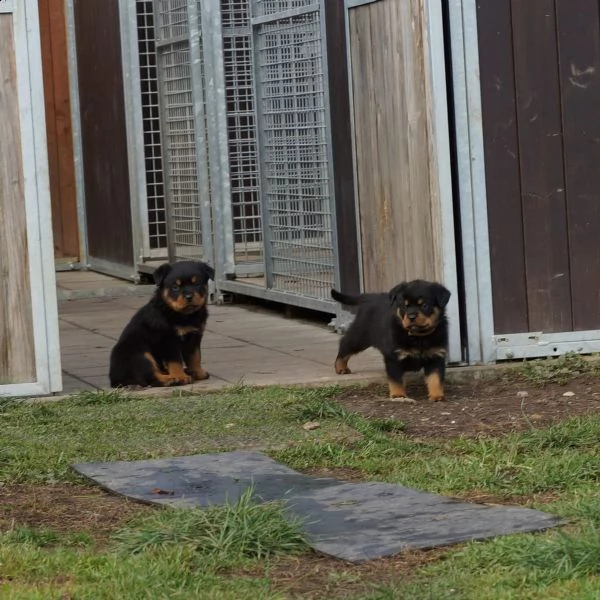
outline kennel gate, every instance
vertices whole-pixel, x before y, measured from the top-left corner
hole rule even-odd
[[[196,3],[183,0],[155,0],[156,44],[159,81],[170,255],[172,259],[201,258],[216,265],[218,291],[238,293],[335,313],[335,307],[329,298],[329,288],[339,282],[335,227],[323,1],[308,0],[204,0]]]
[[[160,123],[158,88],[158,77],[156,59],[156,38],[152,0],[136,0],[135,9],[137,40],[137,50],[139,61],[140,96],[144,154],[143,185],[145,192],[147,216],[147,240],[145,244],[142,259],[167,258],[167,237],[166,214]]]

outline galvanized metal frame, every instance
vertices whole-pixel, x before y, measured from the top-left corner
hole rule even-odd
[[[326,145],[327,180],[326,187],[326,197],[321,200],[327,204],[327,213],[321,213],[331,237],[332,271],[332,285],[339,285],[339,261],[338,257],[334,191],[332,186],[333,176],[332,150],[330,136],[329,92],[328,85],[326,35],[324,19],[324,2],[317,0],[302,6],[277,11],[264,15],[256,13],[254,3],[252,9],[253,42],[256,70],[260,64],[259,43],[259,26],[307,14],[317,14],[318,18],[320,54],[324,104],[323,119],[326,134],[329,138]],[[336,305],[327,298],[312,297],[304,293],[278,288],[275,281],[273,268],[274,258],[272,251],[273,238],[269,216],[270,212],[266,197],[264,177],[261,191],[266,289],[261,290],[256,286],[247,286],[247,292],[253,295],[290,298],[289,304],[314,307],[332,313],[336,312]],[[262,176],[266,173],[265,146],[265,126],[261,111],[257,110],[261,171]],[[258,105],[261,100],[259,77],[255,77],[255,97]],[[222,289],[232,289],[231,282],[225,282]],[[300,243],[299,248],[300,253],[302,248]],[[236,283],[234,287],[241,285]]]
[[[585,331],[552,333],[537,332],[494,336],[495,348],[494,359],[499,360],[525,359],[556,356],[569,352],[587,354],[600,352],[600,331],[596,330]]]
[[[264,275],[263,244],[263,229],[260,190],[261,181],[259,160],[257,116],[255,92],[255,64],[253,50],[253,27],[251,23],[251,0],[228,0],[220,3],[221,29],[219,39],[215,39],[216,61],[223,66],[230,79],[224,78],[224,96],[228,138],[226,146],[220,151],[228,153],[229,163],[229,178],[233,249],[228,244],[226,260],[234,267],[235,276],[260,276]],[[224,269],[228,279],[235,277]],[[234,256],[228,256],[232,250]]]
[[[156,176],[154,169],[157,158],[155,155],[157,144],[153,142],[146,144],[146,121],[154,121],[154,117],[145,115],[154,108],[144,104],[144,99],[150,92],[144,93],[142,89],[142,70],[140,62],[140,32],[139,13],[140,5],[153,4],[151,0],[119,0],[121,32],[121,46],[124,82],[125,104],[125,112],[129,166],[131,211],[134,258],[139,270],[144,270],[145,262],[167,258],[166,235],[164,246],[160,243],[162,236],[158,233],[152,234],[151,229],[158,230],[162,224],[166,229],[166,205],[163,209],[164,217],[159,219],[160,210],[157,205],[150,206],[150,198],[148,192],[148,181],[149,173],[148,160],[152,161],[152,173]],[[156,205],[160,201],[160,197],[156,196],[156,189],[158,185],[155,180],[153,201]],[[162,148],[158,160],[162,161]],[[152,237],[157,247],[153,248]],[[151,157],[147,156],[150,149]],[[163,148],[159,142],[158,147]]]
[[[272,262],[272,240],[271,231],[268,222],[268,214],[262,179],[263,175],[266,171],[266,162],[263,150],[265,146],[264,130],[258,106],[260,101],[259,88],[256,65],[259,65],[257,38],[257,33],[255,17],[253,13],[254,9],[254,1],[250,0],[250,10],[252,33],[252,42],[254,73],[254,96],[256,119],[258,144],[259,172],[261,176],[260,196],[263,250],[263,259],[265,288],[270,290],[273,286],[273,279],[272,272],[268,267]],[[227,286],[223,288],[227,291]]]
[[[148,221],[148,250],[147,257],[151,260],[167,258],[167,245],[168,237],[166,215],[167,210],[164,185],[164,164],[162,152],[162,134],[160,116],[158,81],[158,69],[156,47],[156,33],[153,4],[153,0],[136,0],[137,24],[136,32],[139,54],[139,73],[142,110],[146,113],[142,118],[144,125],[144,149],[146,177],[145,181]],[[146,142],[146,136],[150,136],[149,143]]]
[[[426,0],[424,13],[427,24],[428,44],[424,43],[429,61],[430,81],[433,105],[431,114],[437,169],[437,184],[439,196],[442,241],[443,283],[453,293],[446,310],[450,322],[449,335],[449,362],[458,363],[463,362],[460,325],[459,292],[458,288],[452,183],[448,111],[447,82],[445,63],[445,46],[447,42],[444,30],[441,0]]]
[[[345,0],[346,10],[357,7],[376,2],[381,0]]]
[[[314,298],[273,287],[272,273],[267,267],[269,263],[269,228],[264,219],[264,205],[261,193],[262,248],[265,261],[259,263],[237,264],[235,234],[243,234],[243,229],[237,230],[233,217],[231,193],[231,174],[229,161],[228,110],[225,89],[223,35],[220,0],[203,0],[199,2],[189,0],[187,4],[188,16],[188,35],[180,35],[180,39],[158,40],[157,48],[176,42],[189,42],[193,86],[196,139],[208,142],[196,144],[196,156],[198,169],[199,193],[202,205],[202,232],[203,258],[216,267],[218,293],[226,291],[278,300],[290,304],[309,307],[335,313],[336,305],[327,298]],[[325,131],[330,132],[330,124],[326,43],[323,0],[312,0],[307,7],[295,8],[260,18],[258,24],[277,21],[282,18],[316,12],[320,15],[319,26],[321,65],[323,81]],[[322,200],[327,206],[328,216],[323,217],[331,236],[332,269],[333,285],[339,285],[339,271],[335,214],[335,200],[332,187],[333,169],[331,143],[328,139],[326,163],[328,181],[326,197]],[[244,283],[235,276],[256,274],[257,267],[265,270],[265,286]],[[256,75],[254,79],[254,110],[259,149],[261,144],[261,125],[258,121],[256,106],[259,99],[256,93]],[[264,172],[264,153],[257,151],[261,166],[258,170],[258,177]],[[156,24],[159,28],[158,1],[154,0]],[[166,133],[163,137],[164,157],[168,161]],[[177,259],[177,253],[171,238],[170,256]],[[170,190],[168,169],[165,169],[166,187]],[[255,43],[256,23],[252,22],[252,36]],[[164,121],[165,113],[163,105],[161,112]],[[206,246],[214,240],[212,249]],[[159,80],[163,76],[159,68]],[[254,70],[257,64],[255,53]]]
[[[193,245],[188,245],[188,251],[185,255],[178,252],[175,236],[173,234],[175,219],[173,215],[173,200],[169,196],[172,185],[168,163],[170,159],[166,107],[164,101],[160,111],[161,119],[165,188],[167,211],[167,225],[169,233],[169,260],[192,258],[203,259],[211,264],[215,264],[214,256],[211,199],[211,182],[209,172],[209,158],[206,146],[207,134],[205,111],[204,68],[200,18],[197,1],[191,0],[187,2],[187,9],[186,33],[163,40],[160,31],[161,22],[159,0],[154,0],[155,24],[158,33],[156,42],[158,66],[159,87],[163,97],[165,92],[165,83],[161,60],[163,59],[162,48],[174,49],[178,44],[186,43],[189,60],[186,66],[189,70],[192,101],[194,144],[194,158],[196,173],[199,218],[200,222],[198,232],[201,237],[201,245],[197,249],[197,253],[192,252]]]
[[[19,104],[19,124],[20,128],[27,239],[27,246],[32,308],[30,318],[32,319],[35,357],[35,381],[31,382],[0,385],[0,396],[40,395],[59,391],[62,387],[56,286],[51,221],[51,212],[43,82],[38,8],[36,0],[21,0],[0,7],[0,12],[13,14],[16,75]]]
[[[164,134],[161,139],[162,149],[162,153],[165,160],[164,165],[164,177],[166,209],[167,239],[167,248],[169,261],[173,261],[176,257],[174,236],[172,234],[172,223],[170,201],[171,177],[168,165],[169,159],[167,137],[166,133],[167,129],[166,125],[167,119],[166,110],[161,98],[160,116],[161,124],[161,130]],[[173,37],[164,42],[161,37],[160,28],[161,21],[159,11],[159,4],[160,0],[153,0],[154,16],[154,20],[156,32],[157,72],[159,88],[159,95],[163,97],[165,84],[161,62],[161,48],[167,46],[174,46],[176,42]],[[182,41],[189,41],[189,36],[183,36]]]
[[[207,223],[211,235],[216,232],[213,238],[214,250],[212,263],[216,268],[218,279],[225,278],[235,272],[230,176],[229,167],[228,135],[223,56],[221,13],[219,0],[198,0],[197,7],[202,7],[201,20],[201,33],[203,44],[203,50],[207,132],[211,188],[211,195],[201,199],[211,213],[213,223]]]
[[[196,138],[196,160],[199,183],[199,191],[200,199],[203,260],[212,265],[216,265],[216,260],[214,242],[212,201],[214,188],[218,188],[212,178],[211,153],[204,140],[210,140],[210,134],[208,130],[208,114],[210,101],[206,90],[207,76],[207,68],[211,69],[205,58],[205,42],[204,33],[206,24],[203,23],[204,16],[200,11],[200,1],[189,0],[188,4],[189,24],[189,35],[192,87],[193,91]]]
[[[454,105],[454,111],[461,222],[463,264],[468,357],[468,363],[489,363],[496,360],[493,314],[489,234],[488,225],[480,82],[476,0],[450,0],[449,6]]]
[[[150,251],[149,245],[148,204],[145,179],[144,132],[142,117],[141,86],[140,81],[139,58],[137,46],[137,26],[136,1],[128,0],[119,0],[119,10],[125,115],[125,119],[128,159],[129,184],[132,227],[132,250],[135,264],[142,263]]]

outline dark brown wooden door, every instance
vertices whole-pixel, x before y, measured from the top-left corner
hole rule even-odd
[[[120,267],[133,266],[132,234],[126,136],[118,4],[118,0],[75,0],[75,21],[84,173],[88,252],[91,265],[109,271],[113,265],[118,273]]]
[[[495,329],[500,334],[540,331],[561,332],[600,329],[600,117],[600,23],[599,0],[478,0],[478,24],[487,191]]]
[[[65,4],[63,0],[38,0],[43,75],[50,191],[52,208],[52,226],[55,255],[57,259],[79,260],[79,242],[72,129],[65,13]]]

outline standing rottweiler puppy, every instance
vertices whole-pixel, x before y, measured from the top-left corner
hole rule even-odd
[[[167,386],[188,384],[193,381],[206,379],[210,376],[201,366],[201,343],[208,316],[206,304],[209,280],[215,277],[214,269],[205,263],[196,261],[183,261],[158,267],[154,273],[154,278],[157,288],[151,300],[136,313],[125,328],[111,353],[109,375],[111,387],[134,386]]]
[[[382,353],[389,384],[390,398],[407,398],[404,377],[406,372],[424,370],[429,399],[433,401],[444,401],[444,383],[448,341],[448,328],[445,310],[451,295],[450,291],[438,283],[421,280],[414,280],[396,285],[388,294],[364,294],[356,296],[345,295],[332,289],[331,293],[333,298],[343,304],[359,306],[356,318],[341,339],[335,365],[336,374],[346,374],[351,372],[347,365],[350,357],[370,347],[376,348]]]

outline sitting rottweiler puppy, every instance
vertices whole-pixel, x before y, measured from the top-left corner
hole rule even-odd
[[[165,264],[157,268],[153,275],[157,288],[151,300],[136,313],[125,328],[111,353],[109,375],[111,387],[134,386],[167,386],[188,384],[193,381],[206,379],[210,376],[201,366],[201,342],[208,316],[206,304],[209,278],[214,280],[214,269],[205,263],[194,261],[184,261],[171,264]]]
[[[331,290],[332,297],[340,303],[359,306],[356,318],[341,339],[335,365],[336,374],[346,374],[351,372],[347,365],[350,357],[370,347],[375,347],[382,353],[389,384],[390,398],[407,399],[404,378],[406,372],[424,370],[429,399],[433,401],[444,401],[444,387],[445,369],[448,344],[448,329],[445,308],[452,294],[442,284],[420,280],[414,280],[396,285],[388,294],[362,294],[355,297]]]

